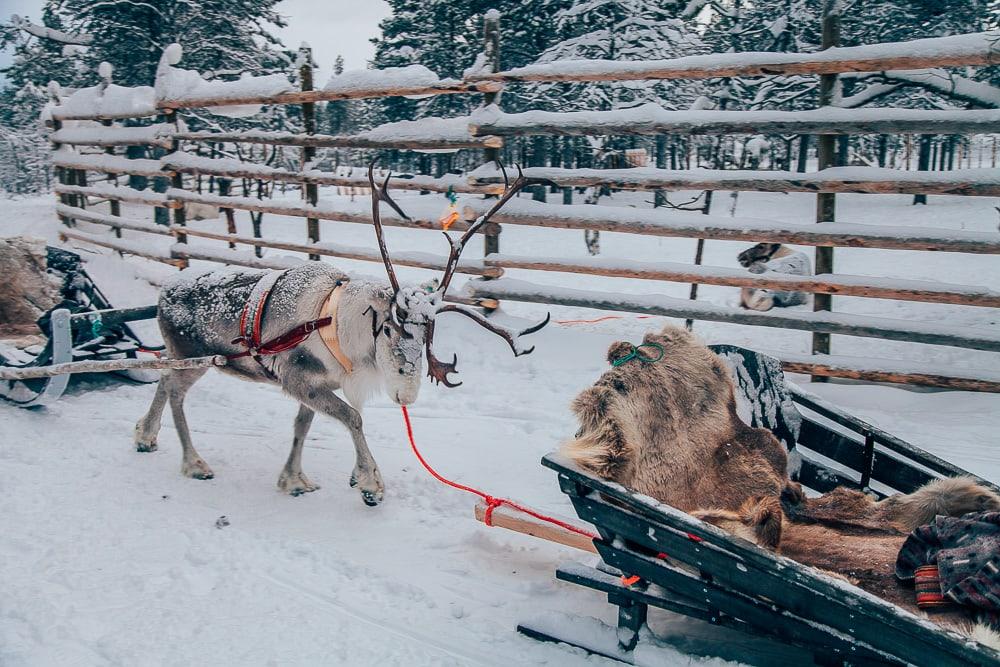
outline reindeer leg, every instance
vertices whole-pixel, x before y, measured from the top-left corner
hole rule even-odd
[[[301,404],[294,423],[294,432],[292,448],[287,461],[277,483],[278,488],[292,496],[296,496],[317,490],[319,486],[311,482],[303,473],[301,469],[301,457],[303,446],[314,416],[315,411],[304,404]]]
[[[138,452],[152,452],[157,450],[157,438],[161,425],[162,413],[168,399],[167,392],[167,386],[169,382],[168,371],[164,371],[157,385],[154,397],[146,414],[137,423],[134,430],[134,443]]]
[[[183,451],[181,471],[185,476],[197,479],[210,479],[214,477],[214,473],[193,447],[183,408],[184,397],[191,386],[201,378],[208,369],[204,368],[195,369],[177,370],[171,371],[162,378],[161,382],[168,380],[166,391],[171,408],[175,426]]]
[[[363,431],[363,423],[360,413],[346,402],[334,394],[332,387],[318,387],[293,382],[284,384],[285,391],[310,408],[340,421],[350,431],[356,450],[356,465],[351,477],[351,486],[358,486],[365,504],[371,506],[378,505],[384,498],[384,485],[377,465],[368,447]]]

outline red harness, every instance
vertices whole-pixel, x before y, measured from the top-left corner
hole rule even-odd
[[[262,357],[277,354],[298,346],[313,332],[332,323],[333,318],[329,316],[306,322],[266,342],[261,343],[261,326],[263,313],[272,287],[266,287],[261,292],[255,304],[252,293],[248,300],[241,315],[240,326],[241,335],[231,342],[248,348],[242,352],[226,355],[227,361],[252,356],[272,378],[272,373],[263,363]],[[342,281],[337,281],[336,286],[340,286]]]

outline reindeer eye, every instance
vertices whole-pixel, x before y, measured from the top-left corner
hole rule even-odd
[[[404,375],[405,373],[404,369],[399,367],[398,372],[400,375]]]

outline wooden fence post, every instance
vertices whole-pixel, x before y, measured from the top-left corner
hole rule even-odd
[[[299,48],[300,78],[301,91],[313,91],[313,58],[311,48],[304,42]],[[304,130],[307,135],[316,134],[315,102],[304,102],[301,106]],[[306,204],[310,206],[316,206],[318,199],[318,188],[317,184],[303,183],[303,193]],[[307,218],[307,236],[309,243],[318,243],[320,239],[319,220],[315,218]],[[311,146],[304,146],[301,152],[301,168],[304,172],[309,168],[316,155],[316,148]],[[307,257],[316,261],[320,260],[320,255],[311,253]]]
[[[186,214],[183,205],[173,209],[173,221],[176,226],[181,227],[186,226]],[[184,186],[183,177],[183,173],[177,170],[171,178],[171,187],[177,189],[183,190]],[[179,110],[173,110],[169,116],[173,123],[176,131],[180,131],[179,118]],[[174,153],[180,151],[180,141],[176,139],[172,139],[170,146],[170,152]],[[178,243],[187,243],[187,236],[184,234],[177,234],[177,239]]]
[[[483,52],[486,62],[486,68],[491,72],[500,72],[500,13],[492,9],[486,12],[484,19],[484,37]],[[500,229],[499,225],[489,225],[497,230],[484,232],[484,255],[500,253],[499,238]],[[500,159],[500,149],[494,148],[485,148],[484,153],[485,162],[494,162]],[[499,93],[485,93],[483,101],[484,107],[499,101]]]
[[[57,106],[60,104],[59,91],[59,86],[55,81],[49,83],[49,92],[53,106]],[[56,166],[55,171],[56,180],[60,184],[68,184],[67,170],[62,167]],[[67,227],[73,226],[74,222],[72,219],[62,215],[58,215],[59,219],[62,224]],[[52,123],[53,133],[58,132],[62,127],[62,123],[58,118],[53,118]],[[70,196],[66,194],[57,195],[59,203],[67,205],[71,203]],[[53,153],[59,150],[62,145],[56,142],[52,142],[52,149]]]
[[[825,0],[823,7],[822,32],[822,49],[838,46],[840,35],[840,10],[836,0]],[[834,135],[825,134],[819,136],[817,144],[818,169],[825,169],[836,165],[836,139]],[[817,195],[816,223],[831,222],[835,221],[835,193],[821,193]],[[819,106],[830,106],[834,101],[838,78],[838,74],[825,74],[820,76]],[[815,252],[815,274],[833,273],[834,268],[833,246],[818,246]],[[812,354],[830,354],[830,335],[826,333],[812,333]],[[814,294],[814,311],[831,311],[832,296],[828,294]],[[826,377],[812,376],[813,382],[826,382]]]

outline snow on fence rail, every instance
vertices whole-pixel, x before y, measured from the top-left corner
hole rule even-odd
[[[783,171],[719,170],[702,169],[692,170],[672,170],[647,167],[620,169],[570,169],[551,167],[528,167],[523,172],[529,178],[550,181],[561,187],[587,187],[604,186],[627,190],[717,190],[773,192],[812,192],[887,194],[937,194],[979,196],[1000,196],[1000,170],[987,168],[957,170],[942,172],[911,172],[873,167],[836,167],[810,173]],[[502,177],[492,165],[485,165],[468,175],[468,183],[476,187],[502,183]]]
[[[443,80],[422,67],[346,73],[315,91],[305,73],[297,90],[284,75],[208,82],[197,73],[176,68],[181,51],[170,48],[161,62],[155,87],[126,89],[106,83],[77,91],[44,112],[54,125],[55,160],[62,182],[54,189],[62,201],[56,212],[66,222],[83,221],[133,233],[176,238],[169,246],[101,236],[70,228],[62,236],[184,268],[191,259],[259,268],[286,268],[325,256],[380,262],[376,250],[319,242],[319,220],[371,224],[368,203],[318,200],[316,186],[368,187],[367,177],[337,175],[310,167],[315,147],[429,150],[486,149],[488,157],[503,145],[503,136],[755,133],[847,134],[856,133],[993,133],[1000,125],[1000,110],[821,109],[795,112],[668,111],[654,105],[610,112],[504,114],[494,103],[503,81],[597,81],[873,71],[992,64],[1000,61],[998,30],[989,33],[822,51],[814,54],[719,54],[645,63],[602,61],[561,62],[498,73],[495,58],[459,80]],[[808,245],[1000,254],[1000,234],[828,222],[802,225],[670,211],[551,205],[515,199],[482,231],[487,238],[486,260],[463,260],[458,270],[484,279],[471,281],[462,302],[495,307],[501,298],[905,341],[1000,352],[1000,336],[992,331],[827,312],[760,313],[656,295],[622,295],[553,288],[502,278],[504,268],[600,275],[991,307],[1000,307],[1000,292],[984,287],[834,274],[807,277],[661,262],[644,263],[607,259],[572,260],[506,255],[498,251],[501,224],[622,232],[655,236],[789,243]],[[643,190],[731,190],[929,194],[1000,196],[1000,170],[970,169],[945,174],[866,168],[832,168],[815,173],[637,169],[600,170],[529,167],[525,175],[564,187],[580,186]],[[225,115],[248,115],[264,104],[301,104],[306,127],[314,129],[313,103],[326,100],[483,93],[485,105],[468,117],[396,122],[349,136],[259,131],[188,131],[178,122],[140,127],[60,127],[63,120],[113,120],[159,115],[176,121],[180,110],[197,107]],[[786,370],[824,376],[923,384],[975,391],[1000,391],[1000,377],[902,362],[827,356],[783,355]],[[303,204],[184,191],[184,174],[298,184],[308,196]],[[182,141],[302,147],[302,167],[297,170],[182,153]],[[416,176],[393,181],[393,188],[496,195],[503,187],[494,167],[485,165],[465,178]],[[309,243],[235,233],[232,210],[307,218]],[[87,186],[86,171],[168,178],[173,186],[165,192],[140,191],[118,185]],[[439,230],[440,201],[407,200],[411,221],[385,210],[384,225]],[[227,231],[185,225],[185,205],[215,206],[227,213]],[[119,201],[175,210],[173,224],[157,224],[120,215]],[[454,229],[460,231],[491,205],[490,201],[463,196]],[[171,151],[159,159],[127,159],[114,155],[115,146],[148,145]],[[399,265],[441,269],[445,256],[410,252],[394,258]],[[235,248],[236,244],[301,254],[261,256]],[[110,215],[86,208],[88,196],[113,203]],[[104,154],[81,154],[69,146],[103,147]],[[919,73],[895,71],[905,79]]]
[[[489,281],[470,281],[465,288],[468,296],[591,308],[602,310],[633,312],[673,317],[838,334],[950,346],[987,351],[1000,351],[1000,332],[993,330],[978,330],[963,326],[955,326],[831,312],[800,312],[778,313],[728,308],[707,303],[659,295],[643,295],[600,292],[540,285],[516,279],[502,278]]]
[[[831,48],[815,53],[746,52],[690,56],[667,60],[639,61],[571,60],[537,64],[495,73],[479,72],[466,77],[468,81],[495,81],[499,82],[532,81],[538,82],[655,80],[660,79],[696,79],[743,76],[821,74],[919,69],[937,67],[991,65],[1000,63],[1000,30],[980,33],[851,47]]]

